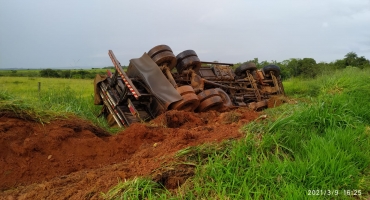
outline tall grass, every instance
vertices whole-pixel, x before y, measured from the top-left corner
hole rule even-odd
[[[169,199],[311,199],[336,199],[369,198],[370,187],[370,70],[360,70],[349,68],[329,75],[321,76],[314,80],[307,80],[301,81],[297,79],[289,80],[285,87],[286,91],[290,96],[297,97],[297,105],[286,104],[279,107],[264,111],[268,117],[265,121],[259,120],[246,125],[242,129],[245,134],[245,138],[225,145],[222,149],[216,148],[212,153],[209,147],[206,152],[183,150],[178,155],[198,158],[198,165],[195,176],[191,178],[190,183],[181,187],[178,192],[171,195],[165,195],[164,189],[160,196],[148,195],[148,199],[160,199],[165,197]],[[360,192],[361,196],[350,195]]]
[[[243,129],[246,134],[245,139],[235,143],[231,149],[226,149],[222,153],[210,156],[209,161],[205,166],[200,167],[194,182],[195,189],[188,193],[189,197],[194,198],[241,199],[308,199],[310,190],[320,190],[318,198],[324,199],[331,198],[345,199],[353,197],[344,193],[348,190],[361,190],[362,195],[367,196],[370,191],[370,133],[369,128],[370,96],[369,71],[361,71],[354,69],[347,69],[337,73],[306,82],[302,88],[296,86],[286,87],[287,92],[304,91],[299,96],[317,96],[308,103],[303,102],[291,107],[287,105],[266,111],[272,117],[264,122],[256,122],[246,125]],[[306,89],[307,84],[319,90],[313,93]],[[334,196],[328,197],[328,190],[339,192]]]
[[[51,112],[56,116],[64,116],[69,114],[73,114],[85,119],[89,120],[98,125],[114,132],[116,129],[110,129],[105,119],[101,118],[97,118],[101,108],[101,106],[94,106],[93,80],[77,79],[40,78],[10,77],[0,77],[0,87],[2,88],[1,95],[5,97],[9,100],[15,101],[29,108],[24,110],[28,110],[33,109],[37,113],[42,113]],[[39,83],[41,83],[41,86],[39,90]]]
[[[105,199],[140,199],[165,198],[168,193],[167,193],[163,190],[163,186],[149,179],[145,178],[134,178],[134,179],[126,181],[119,181],[119,182],[116,186],[106,193],[101,193],[101,197]]]

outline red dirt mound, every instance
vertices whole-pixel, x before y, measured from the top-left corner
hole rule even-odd
[[[127,179],[137,176],[146,176],[151,174],[157,169],[173,161],[173,156],[178,150],[208,142],[219,142],[226,139],[240,138],[241,134],[238,130],[242,123],[246,123],[257,118],[260,114],[246,109],[238,109],[233,111],[222,113],[215,112],[197,113],[192,113],[180,111],[168,111],[151,122],[144,124],[134,124],[117,135],[112,136],[88,122],[80,119],[75,118],[64,120],[56,120],[49,123],[43,124],[6,115],[0,113],[0,199],[41,199],[45,198],[60,199],[79,199],[88,198],[99,199],[99,192],[105,192],[117,183],[117,179]],[[182,174],[172,171],[168,171],[161,177],[154,178],[161,182],[169,189],[173,189],[182,184],[194,172],[184,168]]]

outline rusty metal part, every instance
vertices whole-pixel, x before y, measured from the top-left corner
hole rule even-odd
[[[257,78],[260,84],[263,85],[264,85],[263,80],[264,80],[264,76],[262,71],[261,70],[257,70],[256,72],[257,76]]]
[[[159,66],[166,65],[171,71],[176,65],[176,58],[174,54],[170,51],[164,51],[162,52],[161,52],[152,57],[153,61]]]
[[[270,94],[277,93],[278,91],[275,87],[267,86],[261,86],[260,92],[263,94]]]
[[[222,98],[219,96],[212,96],[202,101],[199,105],[197,109],[198,112],[204,112],[212,110],[217,110],[221,108],[223,104]]]
[[[197,73],[202,77],[210,81],[234,81],[236,76],[235,74],[230,67],[223,65],[216,65],[218,66],[208,67],[201,67]]]
[[[198,75],[194,72],[192,73],[191,74],[191,85],[196,93],[200,92],[204,90],[204,79],[203,79]]]
[[[214,72],[211,67],[206,67],[202,66],[199,71],[198,74],[203,78],[207,80],[215,80],[216,76],[215,76]],[[186,71],[182,72],[185,73],[185,72]]]
[[[212,67],[213,71],[217,78],[217,80],[224,81],[233,81],[235,78],[235,74],[229,66],[219,65]]]
[[[177,88],[178,87],[176,81],[174,79],[170,69],[168,68],[166,63],[164,63],[164,65],[159,68],[165,73],[165,74],[169,81],[174,87],[175,88]]]
[[[255,90],[253,90],[255,94],[257,101],[261,101],[261,95],[259,91],[255,80],[252,75],[252,74],[247,71],[246,74],[247,72],[247,77],[252,86],[252,88]]]
[[[233,106],[232,102],[228,94],[223,90],[219,88],[215,88],[215,92],[216,90],[222,99],[223,103],[224,108],[225,107],[229,107]]]
[[[200,102],[195,93],[185,93],[182,97],[183,99],[179,101],[174,103],[171,105],[171,109],[176,110],[180,110],[192,112],[193,111],[197,108]]]
[[[205,90],[197,95],[199,100],[201,101],[199,102],[201,102],[208,98],[215,96],[220,96],[218,91],[215,89],[207,89],[209,90]]]
[[[280,89],[279,84],[276,77],[275,76],[273,71],[270,71],[270,74],[274,84],[274,87],[277,92],[277,94],[282,94],[282,91]]]
[[[282,95],[286,96],[285,95],[285,92],[284,87],[280,78],[279,76],[278,83],[279,87],[282,93]]]
[[[174,103],[171,105],[171,109],[178,110],[190,111],[194,111],[198,106],[200,102],[192,87],[188,85],[184,85],[177,88],[176,89],[183,99],[179,101]]]
[[[165,67],[164,70],[167,77],[171,84],[176,88],[177,88],[177,85],[171,73],[169,68],[167,67]]]
[[[193,88],[192,87],[188,85],[183,85],[185,86],[181,86],[177,88],[176,89],[180,95],[183,95],[189,93],[195,93]]]
[[[238,89],[235,87],[229,86],[220,84],[212,81],[207,81],[209,80],[204,79],[204,83],[205,83],[219,87],[229,89]]]

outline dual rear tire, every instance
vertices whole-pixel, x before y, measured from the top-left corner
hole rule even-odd
[[[147,53],[158,66],[162,66],[166,64],[169,69],[172,70],[176,65],[176,58],[172,50],[169,46],[165,45],[158,45],[149,50],[148,53]]]
[[[177,62],[176,68],[178,73],[180,74],[185,70],[193,70],[196,72],[198,72],[201,66],[201,63],[195,51],[193,50],[186,50],[180,53],[176,56]]]
[[[170,108],[174,110],[180,110],[192,112],[193,111],[198,107],[200,102],[197,96],[194,91],[194,89],[190,86],[187,85],[179,87],[178,86],[177,90],[182,97],[183,99],[172,104],[171,104]]]
[[[206,90],[196,95],[193,88],[189,85],[185,85],[177,88],[177,90],[183,99],[172,104],[171,104],[170,108],[174,110],[182,110],[191,112],[195,110],[199,112],[205,112],[211,110],[219,110],[223,108],[232,106],[232,103],[227,93],[223,90],[219,88]],[[171,71],[175,66],[179,74],[186,70],[193,70],[196,74],[201,67],[201,62],[198,57],[194,50],[186,50],[180,53],[175,57],[172,50],[169,46],[165,45],[158,45],[149,50],[147,53],[158,66],[162,66],[166,64]],[[239,70],[245,70],[244,67]],[[247,70],[251,67],[248,65]]]
[[[147,54],[151,57],[154,62],[159,66],[165,65],[166,63],[170,70],[172,70],[175,66],[176,68],[178,73],[180,74],[185,70],[193,70],[196,72],[198,72],[201,66],[201,62],[198,57],[195,51],[193,50],[186,50],[180,53],[176,56],[174,55],[172,50],[169,46],[165,45],[158,45],[149,50]]]
[[[199,100],[200,100],[200,103],[197,109],[198,112],[204,112],[212,110],[224,110],[224,109],[232,106],[232,102],[230,98],[227,93],[223,90],[219,88],[214,88],[216,89],[211,89],[205,90],[197,95]]]

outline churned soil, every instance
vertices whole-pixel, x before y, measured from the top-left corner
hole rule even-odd
[[[68,119],[56,120],[44,124],[27,119],[21,118],[9,113],[0,113],[0,199],[101,199],[100,193],[107,191],[121,180],[142,176],[147,176],[161,183],[169,189],[175,189],[194,174],[194,169],[184,166],[178,165],[174,171],[160,171],[174,161],[174,156],[177,151],[190,146],[194,146],[206,143],[220,142],[229,139],[237,139],[243,135],[238,131],[242,125],[258,118],[260,113],[243,108],[234,110],[221,113],[213,111],[202,113],[195,113],[180,111],[168,111],[150,122],[143,124],[134,124],[114,136],[84,120],[73,117]]]

